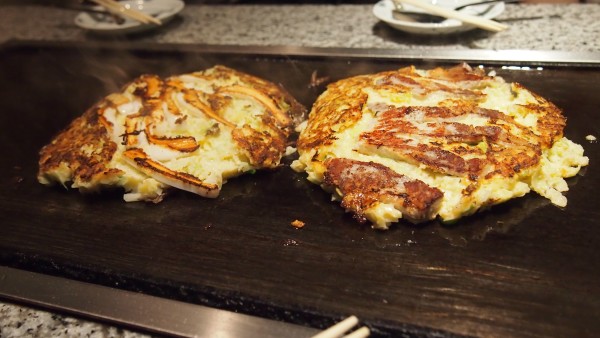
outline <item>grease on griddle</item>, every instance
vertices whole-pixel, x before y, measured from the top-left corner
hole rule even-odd
[[[24,177],[21,175],[22,167],[17,165],[16,165],[12,167],[13,174],[7,182],[9,187],[13,190],[17,190],[20,186],[23,181],[24,181]]]
[[[299,246],[300,244],[299,242],[293,239],[285,239],[283,242],[283,246]]]

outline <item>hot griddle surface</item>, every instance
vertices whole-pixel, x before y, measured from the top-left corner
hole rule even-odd
[[[375,231],[354,221],[324,192],[287,167],[230,180],[214,201],[183,192],[172,193],[161,204],[123,203],[120,192],[88,196],[61,187],[47,188],[36,182],[38,150],[73,119],[99,99],[141,73],[176,74],[223,64],[282,84],[308,108],[325,86],[309,87],[312,73],[334,80],[353,75],[407,66],[408,60],[366,58],[203,52],[202,48],[185,50],[78,46],[12,44],[0,49],[0,204],[1,220],[0,264],[153,295],[312,326],[323,326],[352,313],[375,329],[374,336],[450,334],[510,336],[585,336],[600,332],[600,218],[597,197],[600,181],[596,163],[600,157],[598,144],[584,140],[589,133],[598,136],[600,97],[596,88],[600,80],[600,69],[589,68],[548,67],[530,70],[490,67],[508,80],[520,82],[563,108],[568,119],[566,136],[583,145],[592,164],[577,177],[569,180],[569,206],[561,210],[533,193],[449,226],[434,222],[418,226],[400,223],[388,231]],[[300,230],[289,225],[295,218],[307,224]],[[418,67],[431,67],[442,63],[416,62]]]

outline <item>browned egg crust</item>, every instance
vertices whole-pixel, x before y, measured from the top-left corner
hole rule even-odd
[[[375,126],[371,129],[362,131],[352,146],[356,153],[373,154],[418,165],[436,173],[467,178],[471,185],[461,193],[468,195],[480,187],[488,179],[499,176],[512,177],[539,164],[543,149],[549,148],[562,137],[566,121],[559,108],[540,96],[530,92],[538,102],[517,107],[537,117],[537,127],[533,130],[518,123],[510,116],[498,110],[478,107],[487,98],[477,83],[492,79],[480,69],[473,69],[464,64],[450,68],[436,68],[423,75],[413,67],[344,79],[329,85],[313,106],[306,126],[299,138],[297,145],[300,153],[317,150],[311,161],[325,166],[324,183],[339,188],[344,195],[342,205],[356,215],[357,219],[364,221],[363,210],[375,202],[389,199],[392,195],[403,199],[403,203],[415,204],[408,210],[407,219],[414,221],[426,220],[432,213],[428,206],[434,206],[430,198],[439,197],[438,190],[421,182],[418,189],[392,193],[387,190],[381,193],[398,174],[386,167],[372,163],[359,164],[341,159],[331,160],[323,149],[332,144],[343,131],[356,125],[366,112],[375,116]],[[376,92],[409,93],[418,98],[425,98],[433,93],[447,93],[449,98],[442,101],[436,106],[394,106],[381,103],[369,106],[367,102],[369,95],[364,91],[365,87]],[[366,179],[358,169],[354,175],[339,175],[341,165],[368,166],[375,170],[375,176]],[[486,121],[484,125],[476,126],[460,122],[467,115]],[[514,92],[526,89],[517,83],[513,83]],[[426,207],[421,210],[417,205]]]
[[[97,180],[101,177],[117,176],[121,170],[106,167],[117,149],[117,145],[111,141],[103,125],[99,123],[97,110],[99,106],[95,105],[81,116],[72,121],[66,129],[48,145],[44,146],[40,152],[39,171],[41,173],[52,170],[60,165],[64,162],[69,163],[74,176],[78,177],[82,181],[88,182]],[[86,147],[94,150],[91,156],[83,151]]]

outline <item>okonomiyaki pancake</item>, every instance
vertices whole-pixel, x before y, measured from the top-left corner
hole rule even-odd
[[[226,180],[250,171],[277,168],[288,146],[288,138],[293,131],[295,124],[303,118],[304,108],[281,87],[259,78],[222,66],[216,66],[206,70],[162,79],[155,75],[142,75],[123,88],[122,92],[110,94],[77,118],[40,151],[38,179],[43,185],[57,183],[87,192],[115,186],[125,188],[125,201],[160,201],[168,188],[174,187],[212,198],[217,196]]]
[[[294,170],[306,172],[310,181],[323,187],[361,222],[369,221],[377,228],[385,228],[402,218],[414,223],[426,221],[439,217],[444,222],[452,221],[487,207],[524,195],[533,190],[559,206],[566,206],[567,201],[563,193],[569,189],[564,178],[576,175],[588,162],[582,147],[562,136],[566,120],[557,106],[516,83],[507,83],[501,77],[485,74],[483,69],[473,69],[465,64],[454,67],[420,70],[413,67],[344,79],[329,85],[313,105],[307,123],[302,125],[297,145],[300,158],[292,164]]]

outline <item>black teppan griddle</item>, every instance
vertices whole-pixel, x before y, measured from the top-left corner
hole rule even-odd
[[[600,334],[600,211],[598,200],[600,146],[585,137],[600,134],[599,62],[579,63],[565,59],[540,61],[477,57],[482,54],[403,55],[360,50],[354,53],[338,50],[273,47],[251,48],[164,45],[78,44],[15,42],[0,47],[0,237],[0,265],[203,306],[317,328],[323,328],[352,313],[373,329],[372,337],[473,335],[478,336],[546,336],[580,337]],[[228,181],[218,199],[206,199],[184,192],[173,192],[160,204],[122,202],[120,191],[82,197],[77,191],[41,186],[36,179],[38,150],[73,119],[98,100],[144,72],[166,75],[188,72],[222,64],[280,83],[309,108],[327,83],[310,87],[312,73],[332,81],[348,76],[398,68],[414,63],[417,67],[451,66],[461,61],[493,70],[510,81],[518,81],[563,108],[568,120],[566,136],[583,146],[592,164],[569,181],[568,206],[562,210],[533,193],[447,226],[435,221],[417,226],[401,222],[387,231],[376,231],[353,220],[330,196],[285,165],[273,172],[261,172]],[[296,230],[290,223],[298,218],[307,226]]]

